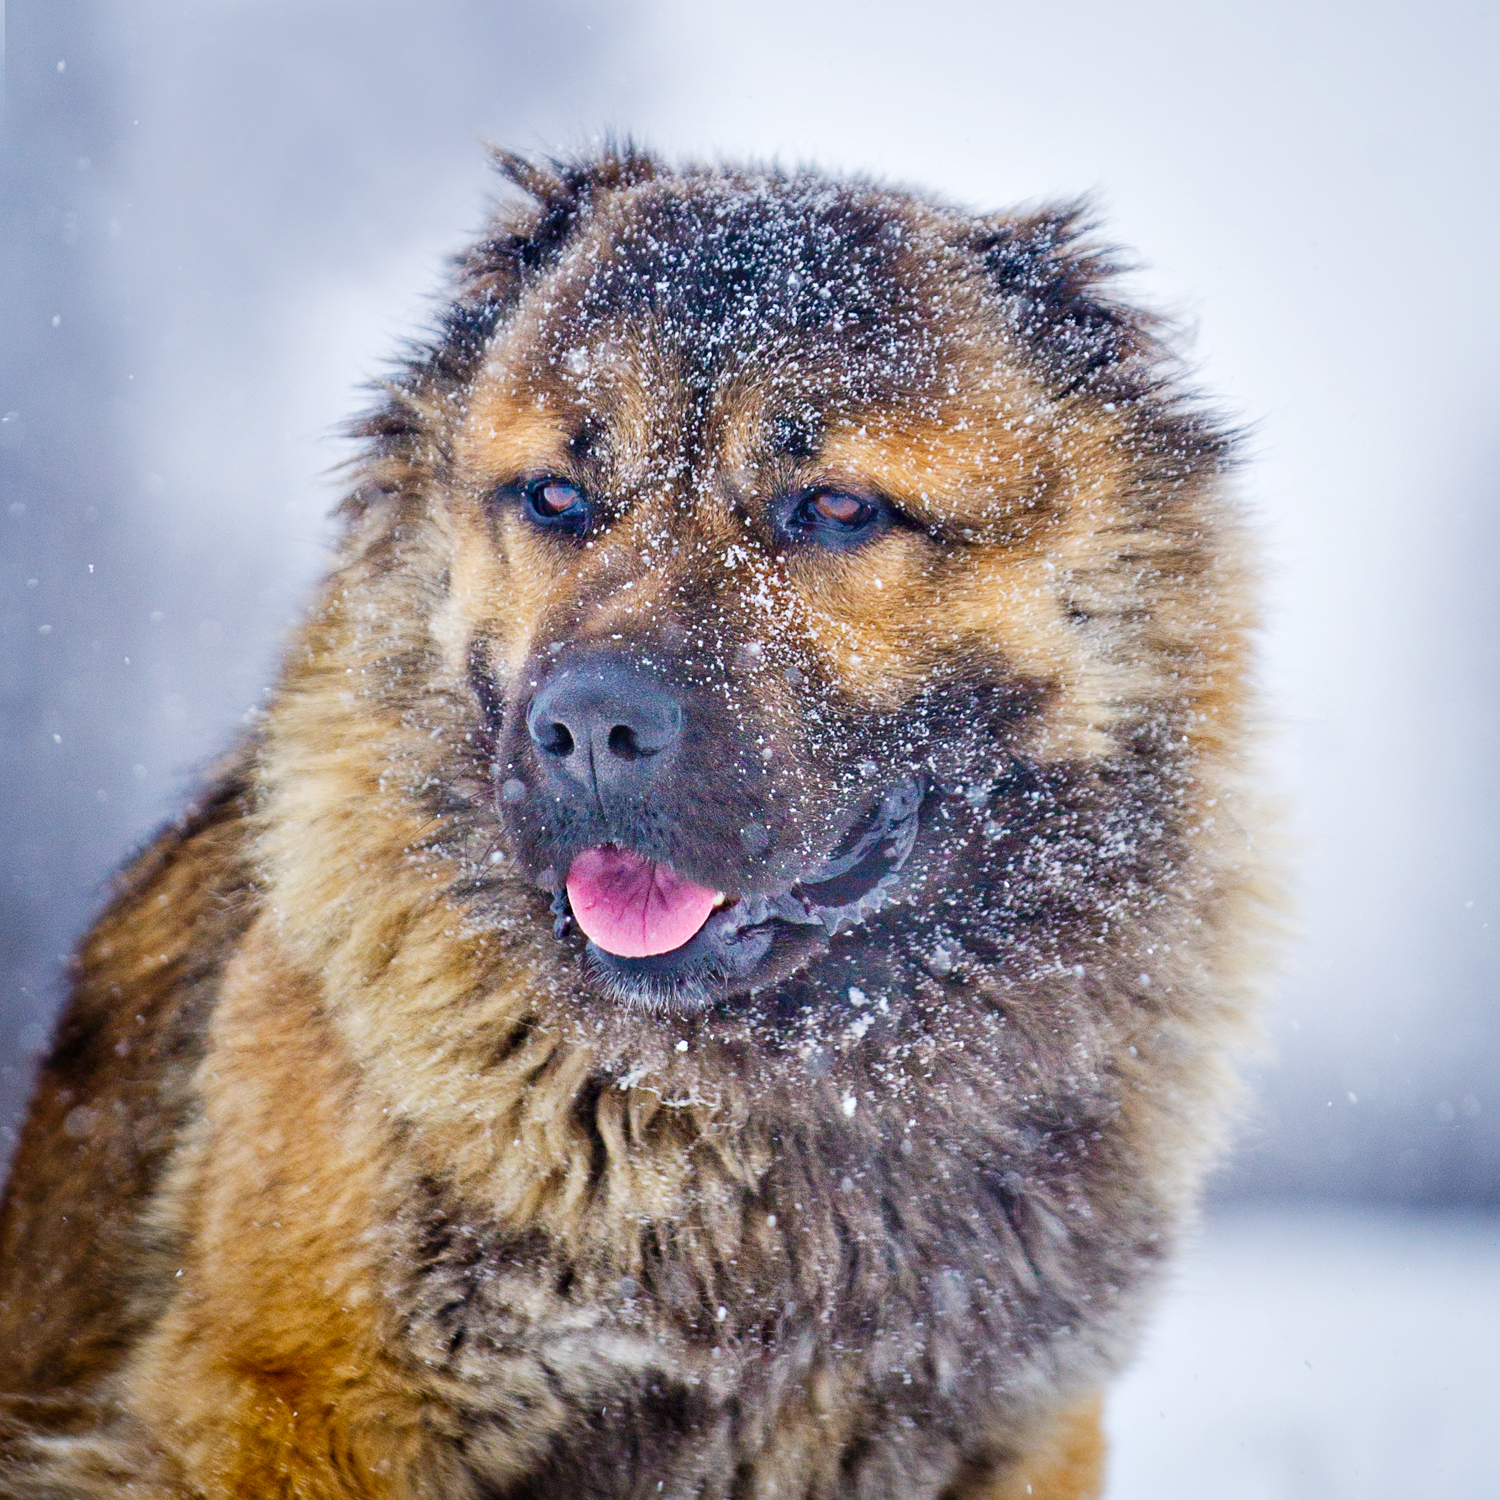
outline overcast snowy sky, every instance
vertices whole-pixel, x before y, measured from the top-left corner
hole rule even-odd
[[[1133,286],[1184,323],[1203,383],[1250,432],[1243,491],[1263,530],[1267,580],[1266,712],[1295,888],[1293,933],[1275,993],[1260,1107],[1226,1192],[1500,1200],[1500,796],[1492,763],[1500,713],[1500,282],[1493,265],[1500,220],[1500,13],[1492,4],[1077,3],[1061,8],[964,0],[723,6],[675,0],[514,6],[476,1],[14,0],[8,5],[0,325],[0,654],[3,997],[0,1110],[12,1114],[55,997],[56,965],[121,854],[163,816],[256,700],[321,556],[337,422],[364,399],[355,390],[429,314],[443,258],[477,226],[487,185],[480,136],[528,149],[583,142],[612,126],[672,153],[774,156],[920,183],[980,208],[1093,192],[1110,234],[1138,260]]]

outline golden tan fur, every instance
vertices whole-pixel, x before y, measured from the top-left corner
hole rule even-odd
[[[733,172],[672,172],[629,152],[551,172],[509,164],[529,194],[467,258],[445,336],[376,414],[339,561],[295,643],[267,719],[201,807],[144,854],[80,955],[73,999],[38,1087],[0,1227],[0,1494],[187,1497],[876,1496],[1072,1500],[1101,1493],[1098,1390],[1119,1365],[1222,1129],[1251,962],[1256,879],[1240,786],[1250,612],[1237,520],[1222,493],[1225,441],[1177,392],[1146,321],[1111,302],[1066,216],[979,220],[882,188]],[[752,976],[637,983],[552,927],[558,861],[607,837],[742,892],[785,890],[837,844],[895,777],[921,784],[921,832],[887,902],[837,928],[779,929]],[[679,685],[706,748],[638,818],[573,834],[545,798],[524,714],[556,664],[628,654]],[[898,520],[848,549],[779,542],[778,495],[874,493]],[[506,498],[521,479],[552,474],[599,498],[586,537],[564,539]]]

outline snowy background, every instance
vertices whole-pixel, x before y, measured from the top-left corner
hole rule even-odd
[[[364,399],[354,389],[430,316],[442,259],[476,229],[489,185],[479,137],[529,149],[581,143],[614,126],[670,153],[773,156],[924,184],[981,209],[1088,191],[1137,264],[1132,287],[1185,325],[1202,382],[1252,433],[1243,489],[1263,528],[1270,607],[1264,654],[1272,771],[1282,795],[1295,910],[1244,1140],[1142,1364],[1115,1398],[1116,1496],[1433,1497],[1483,1492],[1481,1427],[1500,1406],[1500,855],[1500,275],[1500,10],[1491,3],[1036,3],[597,0],[522,6],[501,0],[10,0],[6,23],[0,306],[0,1132],[11,1131],[55,1004],[57,968],[119,858],[172,808],[257,699],[321,560],[339,420]]]

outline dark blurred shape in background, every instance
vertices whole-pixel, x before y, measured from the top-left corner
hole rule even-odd
[[[532,150],[624,126],[671,152],[775,153],[919,181],[984,208],[1098,188],[1110,231],[1142,257],[1136,289],[1199,324],[1204,383],[1253,426],[1244,490],[1265,525],[1271,591],[1265,692],[1296,880],[1294,930],[1271,1012],[1272,1061],[1257,1067],[1260,1100],[1222,1195],[1409,1202],[1500,1203],[1500,781],[1494,768],[1500,729],[1500,287],[1491,262],[1500,233],[1500,11],[1448,1],[1433,8],[1299,7],[1285,0],[1206,11],[1180,0],[1045,8],[934,0],[918,15],[888,2],[706,7],[670,0],[528,6],[479,0],[170,4],[163,0],[14,0],[9,4],[0,301],[0,945],[0,1157],[4,1154],[59,993],[60,964],[122,855],[172,810],[265,691],[281,636],[319,570],[340,443],[330,437],[400,339],[425,323],[444,259],[478,224],[490,183],[478,137]]]

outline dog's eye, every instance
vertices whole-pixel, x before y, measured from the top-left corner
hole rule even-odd
[[[585,493],[576,485],[566,480],[551,476],[529,481],[522,490],[527,514],[533,522],[549,529],[559,529],[578,535],[588,528],[591,507]]]
[[[831,491],[825,491],[808,498],[804,503],[809,513],[820,521],[831,522],[847,529],[863,524],[873,513],[873,508],[863,501],[849,495]]]
[[[792,534],[835,548],[846,547],[863,541],[879,529],[885,517],[884,508],[876,501],[846,492],[832,489],[817,489],[801,495],[792,506],[785,525]]]

